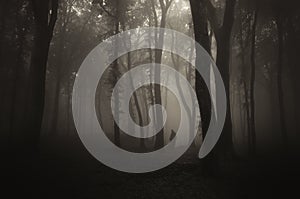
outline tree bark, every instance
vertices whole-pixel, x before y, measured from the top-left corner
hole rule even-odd
[[[46,71],[47,65],[48,53],[51,39],[53,35],[53,31],[57,18],[58,0],[50,0],[46,2],[42,2],[38,0],[32,0],[33,9],[35,24],[35,32],[34,43],[29,73],[28,92],[26,104],[27,112],[25,120],[26,128],[26,133],[28,134],[24,140],[25,148],[34,153],[36,153],[38,148],[39,139],[42,122],[44,106],[45,88]]]
[[[215,148],[219,160],[220,159],[231,158],[234,154],[232,138],[232,126],[231,115],[230,94],[229,96],[230,90],[230,76],[229,71],[231,48],[230,44],[231,42],[231,34],[234,21],[236,0],[227,0],[226,3],[223,21],[223,23],[220,29],[214,31],[216,35],[217,45],[217,58],[216,63],[224,82],[225,90],[227,94],[226,98],[227,100],[227,110],[225,122],[222,133],[218,142]],[[216,96],[217,98],[220,96]],[[214,25],[211,26],[214,27]]]
[[[282,79],[283,75],[283,57],[284,53],[283,50],[284,40],[282,19],[281,16],[277,16],[276,21],[277,26],[278,42],[278,56],[277,83],[278,94],[279,106],[279,114],[281,126],[281,133],[283,145],[283,151],[287,151],[288,149],[288,140],[286,122],[285,114],[284,97],[284,91]]]
[[[164,37],[164,30],[160,29],[158,33],[158,40],[156,40],[155,61],[156,64],[161,64],[162,60],[162,50],[158,50],[163,47]],[[166,1],[166,3],[163,2],[163,0],[160,0],[161,13],[160,28],[164,28],[165,28],[166,24],[166,19],[168,10],[171,4],[172,0]],[[164,146],[164,129],[162,128],[158,133],[156,136],[155,145],[155,149],[158,149]],[[161,88],[160,84],[155,84],[154,87],[155,100],[155,104],[159,104],[162,105]],[[156,82],[160,82],[161,80],[161,71],[160,67],[156,67],[154,73]],[[162,122],[162,111],[156,111],[156,116],[157,122]],[[161,120],[158,119],[161,118]]]
[[[207,12],[204,0],[196,1],[198,0],[190,0],[193,21],[194,23],[194,28],[195,40],[211,55],[211,46],[210,37],[208,33],[208,23]],[[204,80],[196,70],[196,80],[195,84],[196,88],[196,93],[199,105],[200,110],[201,124],[202,136],[204,140],[210,123],[211,113],[211,101],[209,92]],[[202,160],[202,169],[203,175],[207,175],[209,176],[214,174],[216,167],[216,159],[214,151],[213,151]],[[200,62],[199,58],[200,58],[199,54],[201,51],[196,46],[196,67]]]
[[[251,51],[251,56],[250,54],[251,62],[250,82],[250,130],[250,153],[251,155],[255,155],[256,151],[256,137],[255,118],[255,97],[254,93],[255,89],[256,65],[255,55],[256,57],[256,31],[258,15],[258,5],[256,5],[256,10],[254,10],[253,22],[252,27],[252,31],[251,35],[252,39],[251,44],[252,42]],[[255,3],[258,4],[258,2]]]
[[[121,146],[120,135],[120,129],[116,121],[120,120],[119,119],[119,91],[116,91],[115,94],[114,111],[115,111],[114,126],[114,142],[116,146]],[[119,12],[120,8],[120,4],[119,0],[117,0],[116,3],[116,10],[115,29],[115,34],[118,34],[120,31],[120,26],[119,28],[120,22],[120,14]],[[118,60],[118,59],[113,62],[113,72],[115,83],[116,83],[119,77]],[[115,47],[114,51],[116,57],[117,54],[117,49],[119,44],[117,43],[115,43]]]
[[[218,157],[219,158],[223,156],[227,155],[231,156],[233,154],[232,131],[231,115],[229,91],[229,85],[230,80],[229,75],[230,49],[231,34],[234,21],[236,0],[226,0],[225,13],[224,11],[223,23],[220,28],[217,23],[215,10],[210,1],[208,0],[202,0],[203,3],[208,12],[207,17],[209,21],[213,31],[215,33],[217,44],[217,58],[216,63],[223,79],[225,88],[227,95],[227,114],[223,130],[220,139],[212,153],[216,152]],[[195,32],[195,39],[197,32],[197,26],[200,26],[201,22],[197,18],[203,10],[204,8],[197,4],[195,0],[190,0],[193,16]],[[220,96],[216,96],[217,98]]]
[[[227,157],[231,157],[234,155],[232,137],[232,131],[231,114],[229,89],[230,81],[229,71],[230,57],[230,50],[231,34],[234,21],[236,0],[226,0],[226,4],[225,9],[223,20],[223,24],[219,27],[215,9],[209,0],[204,0],[200,2],[204,4],[204,8],[203,8],[200,3],[194,0],[190,0],[191,5],[194,24],[195,34],[195,38],[201,42],[201,22],[199,19],[203,10],[207,8],[207,17],[209,21],[216,38],[217,44],[217,58],[216,63],[224,82],[225,89],[227,94],[227,114],[223,130],[219,140],[217,144],[211,153],[212,159],[224,159]],[[221,169],[218,165],[214,163],[215,167],[219,167],[216,169]],[[196,83],[196,87],[201,88],[201,85],[197,84]],[[215,97],[220,98],[220,95]],[[219,163],[221,161],[216,161]]]

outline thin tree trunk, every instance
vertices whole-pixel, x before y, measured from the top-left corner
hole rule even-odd
[[[254,93],[255,87],[256,67],[256,63],[255,59],[256,53],[256,30],[258,15],[258,6],[257,4],[256,9],[254,12],[254,15],[252,27],[251,42],[252,43],[251,50],[251,56],[250,54],[251,62],[250,82],[250,110],[251,108],[250,115],[250,130],[251,134],[250,138],[251,142],[250,151],[251,155],[255,155],[256,151],[256,139],[255,120],[255,97]],[[258,4],[258,2],[255,3]]]
[[[241,82],[243,89],[245,104],[239,108],[242,110],[240,111],[241,113],[245,107],[246,111],[246,118],[244,119],[245,127],[243,128],[247,133],[247,139],[248,149],[248,153],[251,154],[251,123],[250,104],[249,93],[250,87],[248,90],[247,78],[246,73],[247,75],[246,68],[246,63],[245,59],[246,49],[248,45],[248,40],[249,42],[250,38],[251,35],[247,33],[246,41],[244,43],[243,36],[243,23],[241,20],[239,31],[240,38],[239,38],[241,50],[241,58],[242,62],[241,67]],[[250,73],[250,79],[253,78]],[[240,102],[242,102],[242,99],[240,99]]]
[[[178,56],[175,58],[174,54],[171,54],[172,62],[176,69],[178,73],[177,72],[175,79],[176,77],[176,85],[178,89],[179,93],[183,103],[184,108],[186,111],[188,116],[188,120],[190,123],[189,127],[192,128],[194,127],[193,119],[192,110],[189,108],[184,95],[182,88],[180,84],[180,79],[179,81],[180,73],[179,75],[180,71],[179,58]],[[176,43],[175,40],[174,35],[172,35],[172,51],[174,51],[174,44]],[[192,131],[195,129],[189,129],[188,136],[192,137],[191,136],[193,135]]]
[[[25,31],[23,30],[21,30],[21,35],[19,35],[20,46],[18,51],[17,60],[17,61],[14,68],[14,76],[12,88],[11,104],[10,111],[10,130],[9,128],[10,136],[10,141],[12,141],[15,135],[19,129],[19,126],[17,121],[16,118],[17,115],[19,110],[17,110],[17,102],[18,88],[20,81],[20,75],[22,66],[23,58],[23,51],[25,35]]]
[[[71,102],[72,104],[71,99],[71,95],[72,95],[71,93],[72,89],[70,87],[70,79],[68,79],[67,82],[67,125],[66,123],[67,127],[67,135],[71,134],[70,133],[70,118],[71,112],[70,113]]]
[[[143,126],[143,117],[141,107],[139,103],[139,101],[137,96],[137,92],[136,91],[133,93],[134,101],[136,106],[139,119],[139,125],[142,126]],[[128,52],[127,58],[128,64],[127,62],[128,67],[128,71],[132,70],[131,69],[131,54],[132,53]],[[146,148],[145,143],[145,139],[141,138],[143,139],[140,139],[140,149],[142,149],[142,150]],[[133,78],[130,72],[129,71],[129,76],[131,81],[130,81],[132,88],[134,87],[133,82]],[[143,135],[146,133],[142,130],[141,134]]]
[[[156,64],[160,64],[162,60],[162,50],[159,50],[158,47],[162,47],[164,40],[164,31],[160,30],[159,33],[158,40],[156,44],[155,57],[155,62]],[[154,88],[155,104],[162,104],[161,89],[161,88],[160,84],[154,84]],[[155,145],[155,149],[161,148],[164,144],[164,129],[162,128],[158,134],[156,136]],[[154,77],[156,81],[154,82],[160,82],[161,80],[161,71],[160,67],[156,67],[154,71]],[[166,19],[166,15],[165,11],[162,10],[161,24],[160,27],[163,28],[165,27]],[[157,122],[162,122],[162,111],[160,111],[156,110],[156,118]]]
[[[283,53],[284,55],[283,49],[284,39],[283,32],[283,28],[281,16],[277,16],[276,23],[277,23],[278,45],[278,58],[277,83],[278,94],[279,104],[279,114],[281,126],[281,131],[283,146],[283,150],[286,151],[288,150],[288,140],[286,122],[285,114],[284,97],[284,91],[282,79],[283,75]]]
[[[58,133],[58,128],[57,128],[59,120],[59,106],[60,98],[61,80],[61,76],[59,68],[57,74],[57,75],[55,83],[55,87],[54,100],[53,107],[54,105],[52,116],[52,123],[50,128],[51,130],[51,134],[53,135]],[[61,65],[57,66],[55,67],[61,67]]]
[[[160,2],[161,12],[160,28],[161,28],[158,33],[158,40],[156,40],[155,61],[156,64],[161,64],[162,60],[162,50],[159,50],[163,47],[164,37],[164,31],[161,29],[166,27],[166,20],[167,14],[170,4],[164,4],[162,0],[158,2]],[[158,134],[156,135],[155,146],[155,150],[164,146],[164,129],[162,128]],[[160,84],[155,84],[154,87],[155,99],[155,103],[158,104],[162,105],[161,88]],[[161,69],[160,67],[156,67],[154,73],[156,82],[160,82],[161,80]],[[156,116],[157,122],[162,122],[162,115],[163,117],[162,111],[156,111]],[[160,126],[162,125],[157,125]]]
[[[120,137],[120,130],[118,125],[116,121],[120,120],[119,119],[119,91],[116,91],[115,93],[114,112],[115,110],[114,127],[114,141],[115,145],[120,146],[121,146]],[[120,8],[120,4],[119,0],[117,0],[116,3],[116,16],[117,16],[115,20],[115,34],[117,34],[121,31],[119,31],[120,16],[119,12]],[[119,77],[118,60],[116,60],[113,62],[114,78],[114,79],[116,83]],[[117,55],[118,42],[117,44],[116,42],[115,47],[116,48],[114,51],[115,55]],[[117,89],[116,87],[115,89]]]

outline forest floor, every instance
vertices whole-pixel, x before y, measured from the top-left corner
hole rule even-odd
[[[190,154],[186,154],[185,156],[169,166],[158,171],[144,174],[130,174],[117,171],[103,165],[88,155],[86,151],[82,150],[86,158],[76,158],[69,156],[48,154],[44,154],[37,160],[29,160],[21,162],[17,162],[10,168],[6,170],[1,169],[1,178],[6,185],[0,187],[9,194],[9,198],[19,198],[19,196],[31,198],[82,198],[86,199],[101,198],[123,198],[127,199],[144,198],[153,198],[158,199],[163,198],[184,198],[191,199],[195,198],[204,199],[235,199],[278,198],[281,194],[283,198],[289,198],[299,187],[298,175],[291,169],[284,169],[284,173],[278,170],[278,167],[262,166],[265,168],[252,169],[258,165],[251,165],[248,163],[235,163],[233,170],[228,173],[217,176],[203,176],[201,173],[200,161]]]

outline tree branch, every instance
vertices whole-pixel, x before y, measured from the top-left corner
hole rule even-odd
[[[159,26],[158,25],[158,19],[155,7],[154,0],[151,0],[151,4],[153,15],[154,13],[155,27]]]
[[[57,18],[58,6],[58,0],[51,0],[51,12],[50,19],[48,25],[48,34],[52,34],[53,30],[54,29]]]
[[[117,17],[108,11],[103,4],[99,3],[100,7],[102,8],[104,12],[108,14],[110,17],[117,18]]]
[[[168,9],[171,5],[173,1],[174,0],[167,0],[166,3],[166,9]]]

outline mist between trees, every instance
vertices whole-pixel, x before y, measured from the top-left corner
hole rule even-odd
[[[35,0],[1,0],[0,5],[0,55],[1,59],[0,136],[1,147],[7,151],[17,151],[21,149],[24,154],[33,154],[58,145],[81,146],[73,121],[71,105],[73,84],[82,61],[95,46],[111,36],[129,29],[152,26],[177,30],[193,38],[202,45],[215,61],[224,81],[227,94],[228,106],[226,121],[220,140],[203,165],[209,170],[214,169],[211,165],[222,165],[223,161],[236,159],[236,157],[245,158],[276,154],[287,156],[299,152],[299,90],[298,75],[300,75],[298,57],[300,42],[300,13],[296,0],[138,0],[49,0],[45,1]],[[180,120],[178,104],[174,95],[165,88],[155,84],[150,84],[139,89],[134,93],[130,102],[131,118],[141,126],[149,124],[148,112],[154,103],[165,105],[168,115],[166,126],[155,136],[148,139],[133,139],[119,129],[112,117],[112,111],[122,114],[117,100],[112,110],[110,104],[113,87],[123,74],[133,68],[146,63],[161,63],[171,66],[185,76],[196,91],[200,108],[201,121],[199,131],[191,150],[195,157],[208,128],[211,112],[211,100],[204,81],[191,65],[179,57],[171,53],[153,49],[144,49],[126,54],[112,63],[99,83],[96,95],[96,107],[98,119],[108,138],[118,146],[131,151],[148,152],[162,147],[174,137]],[[163,46],[164,33],[158,32],[153,39],[155,47]],[[192,56],[193,43],[175,47]],[[160,71],[149,70],[149,75],[160,75]],[[187,110],[193,120],[194,110]],[[123,100],[121,90],[116,99]],[[163,113],[155,112],[156,118]],[[200,60],[196,56],[196,65]],[[168,81],[167,77],[161,81]]]

